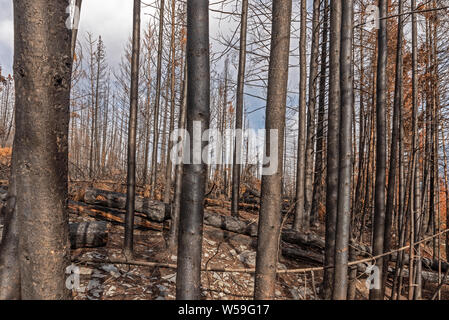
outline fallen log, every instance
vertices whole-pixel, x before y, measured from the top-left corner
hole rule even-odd
[[[108,227],[106,222],[100,221],[93,222],[70,223],[69,226],[70,241],[72,249],[83,248],[94,248],[106,246],[108,239]]]
[[[124,210],[126,207],[126,194],[96,189],[86,189],[84,196],[84,202],[95,205]],[[162,222],[170,217],[170,210],[164,203],[137,196],[135,200],[135,211],[138,212],[143,213],[151,220],[157,222]]]
[[[100,206],[85,204],[87,203],[78,202],[70,200],[68,208],[69,209],[69,213],[81,215],[85,214],[98,219],[103,220],[122,225],[125,223],[125,211],[116,210]],[[134,220],[136,229],[147,229],[160,231],[163,230],[163,226],[161,224],[153,223],[148,220],[146,215],[137,213]]]
[[[69,236],[71,247],[71,249],[84,248],[94,248],[103,247],[107,245],[108,237],[108,227],[106,222],[98,221],[93,222],[69,223]],[[4,226],[0,225],[0,243],[2,240],[2,230]]]
[[[228,208],[230,209],[231,205],[231,203],[232,202],[223,200],[206,198],[205,201],[205,205],[208,206],[216,206]],[[251,204],[240,202],[239,203],[239,209],[244,210],[254,211],[258,211],[260,209],[260,205],[256,204]]]
[[[256,238],[258,226],[257,222],[244,221],[234,217],[215,214],[205,211],[204,216],[204,224],[224,230],[242,234],[251,236]]]
[[[95,205],[92,209],[86,208],[85,211],[94,210],[87,213],[93,216],[101,216],[109,221],[113,221],[119,223],[124,223],[124,212],[111,209],[108,207],[124,209],[126,202],[126,194],[119,193],[96,189],[89,189],[85,191],[84,200],[86,203]],[[139,227],[158,230],[162,230],[162,226],[153,224],[147,221],[162,222],[170,217],[168,208],[162,202],[154,201],[139,196],[136,200],[136,211],[145,215],[136,215],[136,225]],[[234,217],[222,215],[205,211],[204,220],[204,224],[227,231],[257,237],[257,222],[246,221]],[[282,240],[288,243],[294,244],[306,248],[312,248],[323,251],[325,246],[325,242],[323,238],[313,234],[305,234],[289,229],[282,230]],[[366,257],[371,257],[371,248],[362,244],[354,243],[350,244],[355,248],[359,256]],[[440,261],[424,258],[423,261],[423,266],[430,270],[438,271]],[[449,268],[449,264],[443,261],[441,263],[441,271],[444,272]],[[406,253],[405,258],[405,265],[408,265],[408,256]],[[392,262],[396,261],[396,254],[392,254]]]

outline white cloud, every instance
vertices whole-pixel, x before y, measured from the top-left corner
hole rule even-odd
[[[0,58],[0,64],[2,67],[4,73],[12,73],[13,51],[13,22],[12,1],[6,0],[0,0]]]

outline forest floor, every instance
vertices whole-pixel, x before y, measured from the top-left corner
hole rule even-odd
[[[80,289],[74,292],[74,300],[174,300],[176,295],[176,270],[154,267],[102,263],[87,263],[76,263],[80,268]],[[241,239],[236,240],[230,239],[224,241],[213,237],[216,229],[205,226],[202,263],[202,267],[227,268],[255,268],[256,249],[249,243],[242,244]],[[254,279],[253,274],[232,273],[202,272],[201,280],[202,290],[202,298],[208,300],[249,300],[253,298]],[[311,273],[303,274],[286,274],[278,275],[276,285],[275,300],[319,300],[322,278],[322,272],[317,272],[312,279]],[[177,255],[167,252],[163,232],[151,230],[135,230],[135,259],[163,263],[176,264]],[[111,224],[109,230],[109,239],[106,247],[91,249],[77,249],[72,251],[72,257],[103,260],[124,258],[122,251],[124,228],[119,225]],[[279,269],[292,269],[314,267],[318,266],[280,256]],[[357,279],[357,300],[368,300],[369,293],[365,284],[366,276]],[[423,295],[424,299],[430,299],[435,291],[437,286],[433,284],[424,283]],[[95,221],[93,217],[71,216],[71,221]],[[449,286],[443,286],[442,291],[442,300],[449,299]],[[389,286],[385,292],[389,296],[391,291]]]
[[[107,300],[126,299],[130,300],[151,299],[168,300],[175,299],[175,292],[176,274],[175,270],[156,267],[102,264],[92,263],[77,263],[80,268],[81,280],[80,290],[75,294],[75,300],[94,299]],[[255,268],[256,251],[250,244],[232,240],[220,241],[210,235],[214,232],[213,228],[206,226],[203,244],[203,252],[202,265],[217,268]],[[252,299],[254,282],[253,274],[232,273],[202,272],[201,282],[203,299],[220,300],[233,300]],[[318,299],[319,290],[318,285],[321,280],[321,275],[317,275],[313,280],[310,275],[278,275],[276,287],[276,300],[292,299],[297,300]],[[167,252],[162,232],[150,230],[135,230],[135,259],[175,264],[177,255]],[[111,225],[109,229],[109,238],[107,246],[103,248],[87,249],[77,249],[72,251],[72,257],[81,258],[89,258],[105,260],[123,258],[122,251],[124,228],[118,225]],[[304,268],[310,265],[282,258],[279,265],[280,269]],[[71,221],[87,221],[95,219],[92,217],[71,217]]]

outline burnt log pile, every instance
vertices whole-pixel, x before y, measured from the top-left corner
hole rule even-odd
[[[96,218],[120,224],[124,224],[126,195],[125,194],[95,189],[87,189],[81,202],[70,201],[69,208],[72,213],[84,213]],[[281,232],[281,248],[283,256],[321,266],[324,262],[325,239],[313,233],[302,233],[286,228]],[[258,226],[256,221],[251,221],[217,213],[210,210],[205,210],[204,217],[204,225],[210,230],[205,233],[216,237],[220,235],[223,239],[232,237],[242,239],[254,247],[256,242]],[[138,197],[136,201],[136,209],[135,228],[163,231],[170,219],[170,208],[160,202]],[[433,282],[435,277],[432,271],[437,271],[441,262],[441,271],[444,272],[449,268],[449,264],[443,261],[435,261],[431,259],[423,258],[423,267],[429,271],[424,275],[424,279]],[[371,248],[360,243],[351,243],[359,258],[371,257]],[[365,272],[368,263],[358,265],[359,272]],[[398,254],[391,254],[391,261],[396,261]],[[408,265],[408,256],[405,254],[404,264]],[[206,202],[212,205],[216,202]]]

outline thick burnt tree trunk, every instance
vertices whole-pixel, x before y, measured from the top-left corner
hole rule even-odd
[[[261,205],[259,218],[255,284],[254,294],[256,300],[274,298],[276,274],[279,246],[279,239],[281,219],[281,189],[284,140],[284,134],[286,107],[290,37],[292,3],[291,0],[278,0],[273,2],[271,46],[268,81],[268,90],[265,127],[267,131],[265,145],[266,151],[270,150],[271,140],[270,135],[276,129],[278,134],[277,148],[274,154],[268,154],[272,159],[277,158],[277,171],[273,174],[265,174],[262,178]]]
[[[202,158],[202,151],[207,143],[202,141],[202,133],[209,128],[210,114],[210,72],[209,49],[209,0],[189,0],[187,4],[187,62],[188,80],[187,103],[187,123],[186,127],[189,134],[189,146],[190,164],[184,164],[182,183],[180,220],[179,230],[176,290],[177,299],[188,300],[198,300],[201,296],[200,286],[203,228],[204,202],[207,166]]]
[[[27,0],[14,1],[14,66],[16,97],[16,133],[14,142],[17,164],[16,171],[17,209],[19,237],[19,265],[21,277],[21,299],[70,299],[70,294],[65,285],[66,276],[65,271],[70,262],[68,217],[67,213],[68,149],[69,111],[72,58],[71,53],[71,31],[65,27],[67,3],[61,1]]]

